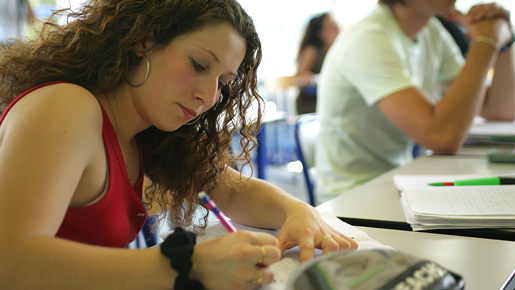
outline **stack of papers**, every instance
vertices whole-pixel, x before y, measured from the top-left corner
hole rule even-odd
[[[472,145],[510,145],[515,144],[515,123],[507,121],[487,121],[481,118],[477,117],[474,121],[469,131],[465,144]]]
[[[450,182],[458,180],[488,177],[487,175],[456,175],[452,176],[424,175],[395,175],[393,181],[401,193],[401,202],[406,219],[414,231],[438,229],[496,228],[515,228],[515,185],[464,186],[430,186],[429,183],[438,182]]]

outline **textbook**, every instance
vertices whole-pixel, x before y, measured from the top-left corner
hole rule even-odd
[[[280,290],[285,289],[288,280],[293,273],[301,267],[299,246],[286,250],[280,261],[272,265],[271,268],[275,276],[275,282],[260,288],[262,290]],[[323,212],[321,214],[325,221],[334,228],[349,237],[352,237],[358,244],[358,250],[363,249],[373,249],[377,248],[384,249],[393,249],[392,247],[384,245],[368,236],[365,232],[358,229],[342,221],[331,213]],[[204,231],[198,234],[197,239],[197,243],[210,239],[220,237],[229,233],[219,221],[210,221],[208,225]],[[280,232],[277,230],[269,230],[250,227],[233,222],[234,226],[239,230],[243,230],[265,232],[276,236]],[[323,251],[317,249],[314,256],[319,256]],[[165,233],[163,239],[170,233]]]
[[[498,228],[506,229],[515,227],[515,185],[481,185],[459,186],[431,186],[430,183],[440,183],[453,182],[457,180],[462,180],[492,177],[492,175],[394,175],[394,183],[401,193],[401,203],[406,219],[414,231],[438,229]]]

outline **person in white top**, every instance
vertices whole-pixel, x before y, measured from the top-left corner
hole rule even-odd
[[[316,185],[317,199],[323,201],[342,193],[390,169],[408,162],[412,159],[412,150],[415,143],[439,153],[454,153],[462,146],[473,119],[478,114],[487,119],[502,120],[515,120],[515,99],[513,58],[510,47],[513,42],[509,13],[497,4],[485,4],[472,7],[465,16],[453,10],[455,1],[443,0],[381,0],[369,16],[347,29],[338,38],[329,51],[320,76],[317,109],[321,123],[316,155],[317,179]],[[434,16],[452,11],[473,37],[465,62],[454,40]],[[490,86],[487,85],[487,74],[492,67],[495,72]]]
[[[28,0],[0,0],[0,43],[4,43],[11,39],[17,38],[22,35],[24,25],[26,21],[31,22],[35,21],[35,16],[30,4]]]

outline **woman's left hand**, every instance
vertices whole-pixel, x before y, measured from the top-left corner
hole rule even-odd
[[[303,202],[299,202],[290,206],[288,210],[286,219],[277,237],[279,242],[279,248],[283,251],[296,246],[299,246],[301,261],[304,262],[314,257],[314,252],[315,248],[323,250],[323,255],[341,250],[352,249],[357,249],[358,245],[354,240],[337,231],[325,222],[316,209]]]

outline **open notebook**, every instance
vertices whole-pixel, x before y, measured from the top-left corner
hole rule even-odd
[[[485,177],[489,175],[396,175],[393,182],[401,192],[401,202],[406,219],[414,230],[448,229],[455,228],[515,228],[515,185],[487,185],[465,186],[429,186],[428,183],[439,182],[444,182]]]
[[[275,281],[273,284],[262,286],[261,290],[275,290],[284,289],[291,274],[300,267],[300,255],[298,247],[294,247],[294,248],[287,250],[280,261],[272,265],[271,268],[275,275]],[[368,249],[375,248],[392,249],[391,247],[384,245],[370,237],[364,232],[338,219],[337,217],[330,213],[325,212],[321,214],[325,221],[337,230],[346,235],[353,238],[359,245],[358,249]],[[201,243],[202,241],[222,236],[227,234],[227,231],[220,222],[211,222],[205,230],[205,231],[197,236],[197,243]],[[279,231],[277,230],[267,230],[250,227],[239,224],[232,222],[238,230],[244,230],[266,232],[276,236]],[[322,251],[316,250],[315,255],[320,255]],[[162,236],[166,237],[168,233]]]

